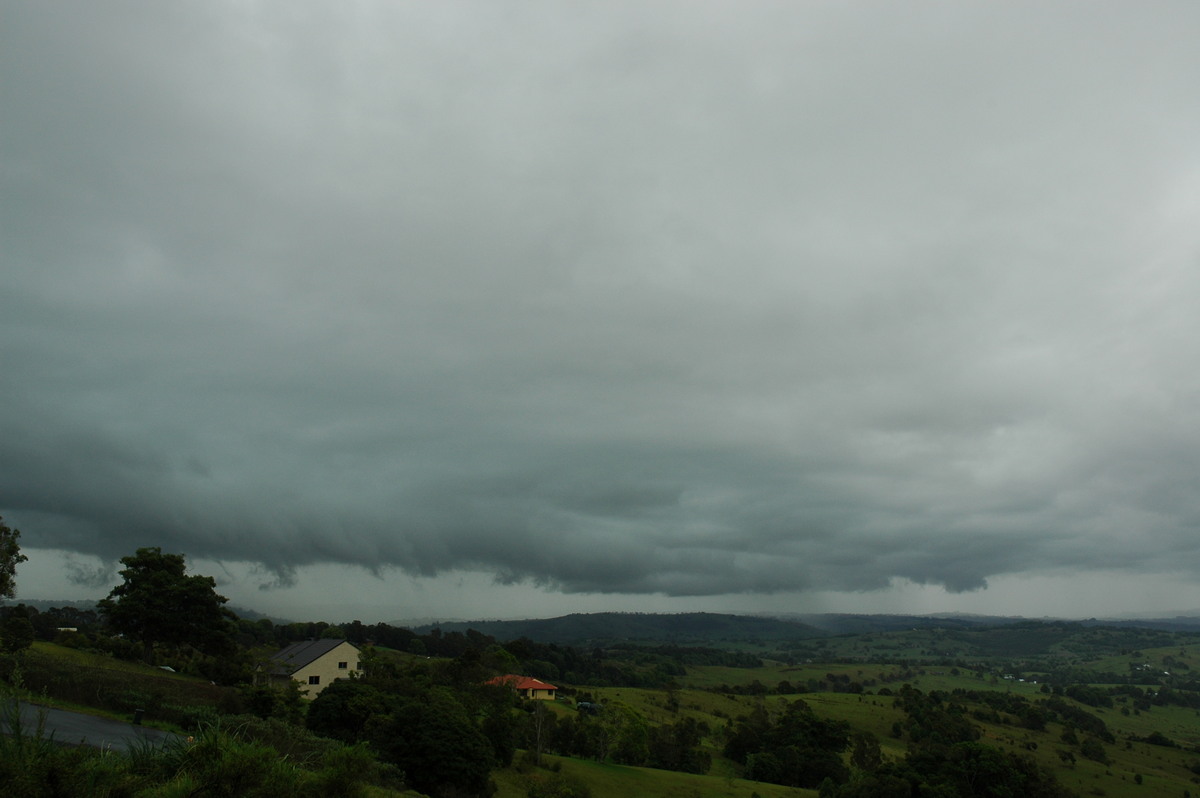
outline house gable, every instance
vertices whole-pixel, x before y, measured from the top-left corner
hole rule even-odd
[[[273,655],[270,671],[273,678],[294,680],[301,685],[301,691],[312,699],[334,680],[345,678],[361,670],[359,649],[346,641],[323,639],[306,641],[290,645]]]

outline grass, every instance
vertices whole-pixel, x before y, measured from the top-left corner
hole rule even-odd
[[[593,798],[627,798],[632,795],[641,798],[751,798],[756,794],[762,798],[816,798],[817,792],[734,778],[708,775],[704,776],[652,769],[610,764],[544,754],[543,758],[550,767],[557,766],[563,776],[577,779],[587,785]],[[531,775],[546,775],[548,771],[529,771],[511,767],[494,773],[493,777],[499,789],[495,798],[524,798],[528,791],[528,781]]]
[[[22,656],[21,679],[28,698],[39,703],[121,719],[128,719],[135,709],[145,709],[145,723],[175,730],[194,727],[200,721],[213,717],[217,711],[234,693],[230,688],[218,687],[203,679],[173,673],[142,664],[120,660],[107,655],[73,649],[46,642],[37,642]]]
[[[1111,761],[1106,766],[1083,758],[1077,747],[1061,742],[1064,726],[1050,722],[1044,731],[1034,731],[1011,725],[973,721],[984,733],[981,742],[1017,755],[1032,757],[1080,796],[1101,795],[1111,798],[1146,798],[1150,796],[1182,796],[1186,789],[1200,795],[1197,778],[1188,768],[1200,761],[1200,754],[1189,749],[1200,743],[1200,713],[1183,707],[1157,707],[1138,713],[1122,714],[1120,704],[1111,710],[1089,707],[1063,699],[1103,719],[1118,742],[1104,745]],[[760,702],[770,708],[797,698],[804,700],[819,716],[844,720],[856,731],[868,731],[877,737],[886,758],[901,759],[907,754],[906,741],[892,737],[892,725],[906,718],[889,697],[874,694],[822,693],[755,696],[729,695],[696,689],[678,690],[679,713],[668,712],[665,691],[628,688],[592,689],[596,699],[619,701],[643,714],[650,722],[670,722],[689,715],[717,727],[745,714]],[[629,781],[634,778],[649,779],[639,768],[622,768],[564,759],[564,772],[576,772],[590,784],[606,785],[592,793],[598,798],[608,795],[736,795],[739,783],[737,766],[721,757],[713,746],[713,767],[708,777],[686,777],[656,786]],[[1039,685],[1028,682],[980,679],[967,670],[957,676],[928,669],[924,676],[915,676],[908,682],[922,691],[962,689],[1013,693],[1035,703],[1047,697]],[[688,683],[726,683],[727,673],[745,670],[704,667],[689,673]],[[1126,742],[1130,735],[1145,737],[1157,730],[1184,747],[1170,748]],[[510,791],[521,787],[515,773],[504,775]],[[1075,754],[1075,764],[1063,763],[1058,752],[1069,750]],[[837,666],[813,666],[823,672],[838,672]],[[750,790],[766,796],[765,785],[756,785]],[[760,682],[764,673],[777,674],[778,670],[757,671]],[[501,796],[525,794],[521,792],[502,792]],[[807,794],[794,790],[783,795]],[[970,705],[962,696],[955,699]],[[1134,779],[1141,774],[1141,786]]]

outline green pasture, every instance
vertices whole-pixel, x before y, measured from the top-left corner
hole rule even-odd
[[[1061,741],[1064,725],[1049,722],[1044,731],[1035,731],[1016,726],[973,721],[982,731],[982,743],[1013,754],[1031,757],[1056,776],[1062,784],[1084,796],[1103,795],[1115,798],[1126,796],[1182,796],[1185,790],[1196,792],[1195,775],[1187,768],[1200,760],[1200,756],[1181,749],[1164,748],[1140,743],[1126,744],[1126,738],[1133,729],[1126,722],[1137,719],[1123,716],[1117,711],[1083,706],[1068,700],[1102,719],[1116,738],[1116,743],[1103,745],[1110,761],[1105,765],[1084,758],[1077,747]],[[1159,718],[1180,723],[1187,721],[1178,713],[1165,713]],[[1075,763],[1065,763],[1059,756],[1059,751],[1071,751],[1075,756]],[[1166,733],[1162,726],[1146,727],[1142,734],[1147,734],[1156,729]],[[1139,786],[1134,778],[1137,773],[1142,775],[1143,783]],[[1200,728],[1193,717],[1192,730]]]
[[[1137,711],[1129,704],[1118,704],[1116,709],[1105,711],[1101,716],[1111,728],[1126,736],[1131,734],[1140,737],[1146,737],[1157,731],[1186,748],[1195,748],[1200,746],[1200,711],[1186,707],[1172,706],[1154,706],[1148,710]],[[1129,709],[1130,715],[1124,715],[1121,709]],[[1200,754],[1195,758],[1200,762]]]
[[[1130,666],[1149,666],[1148,671],[1151,675],[1161,676],[1165,670],[1177,677],[1200,680],[1200,643],[1188,643],[1188,644],[1138,649],[1134,651],[1096,658],[1085,665],[1094,670],[1121,674],[1142,672]]]
[[[20,679],[22,688],[32,700],[65,708],[91,712],[120,719],[129,717],[135,709],[144,709],[147,725],[159,724],[174,728],[188,726],[198,719],[212,716],[232,692],[229,688],[218,687],[203,679],[170,672],[144,664],[120,660],[105,654],[84,651],[39,641],[23,654]]]
[[[730,777],[688,774],[547,755],[543,757],[545,765],[559,768],[561,776],[587,784],[593,798],[733,798],[751,798],[755,795],[765,798],[816,798],[816,792]],[[530,778],[553,778],[556,774],[544,769],[511,767],[492,773],[498,788],[495,798],[524,798],[528,794]]]
[[[811,680],[826,680],[830,674],[864,684],[868,681],[876,681],[876,685],[867,689],[877,689],[882,686],[897,686],[907,679],[900,676],[908,670],[907,666],[849,663],[808,663],[793,665],[768,660],[760,668],[739,668],[720,666],[692,666],[687,669],[687,675],[679,679],[683,686],[705,689],[714,689],[724,685],[732,687],[746,687],[756,681],[765,686],[771,692],[775,692],[780,682],[787,682],[801,689]]]
[[[82,667],[149,676],[157,678],[197,682],[196,678],[167,671],[141,663],[118,659],[107,654],[73,648],[43,641],[35,641],[25,655],[32,666],[44,667],[50,659],[59,663]]]

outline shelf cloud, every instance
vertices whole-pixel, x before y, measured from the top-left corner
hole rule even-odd
[[[296,586],[306,566],[339,564],[433,579],[464,570],[553,593],[695,596],[882,590],[899,580],[958,593],[984,589],[996,576],[1051,573],[1193,574],[1200,565],[1200,313],[1200,136],[1198,8],[1190,4],[1006,4],[550,3],[5,3],[0,42],[0,365],[0,513],[23,528],[23,545],[113,560],[147,544],[212,560],[258,564],[260,585]],[[96,585],[113,574],[78,561],[64,578]]]

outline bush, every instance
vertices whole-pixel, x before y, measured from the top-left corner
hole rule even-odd
[[[591,798],[591,793],[589,787],[579,779],[559,774],[535,774],[527,778],[527,798]]]
[[[366,784],[376,782],[398,787],[402,777],[394,770],[381,765],[364,745],[345,747],[276,720],[240,719],[232,725],[207,724],[194,739],[179,739],[160,745],[146,741],[134,744],[128,752],[104,751],[86,746],[68,747],[58,745],[40,730],[23,731],[17,716],[17,703],[0,695],[0,721],[9,734],[0,734],[0,779],[5,795],[33,798],[75,796],[94,798],[181,798],[188,796],[244,796],[248,798],[353,798],[362,795]]]

